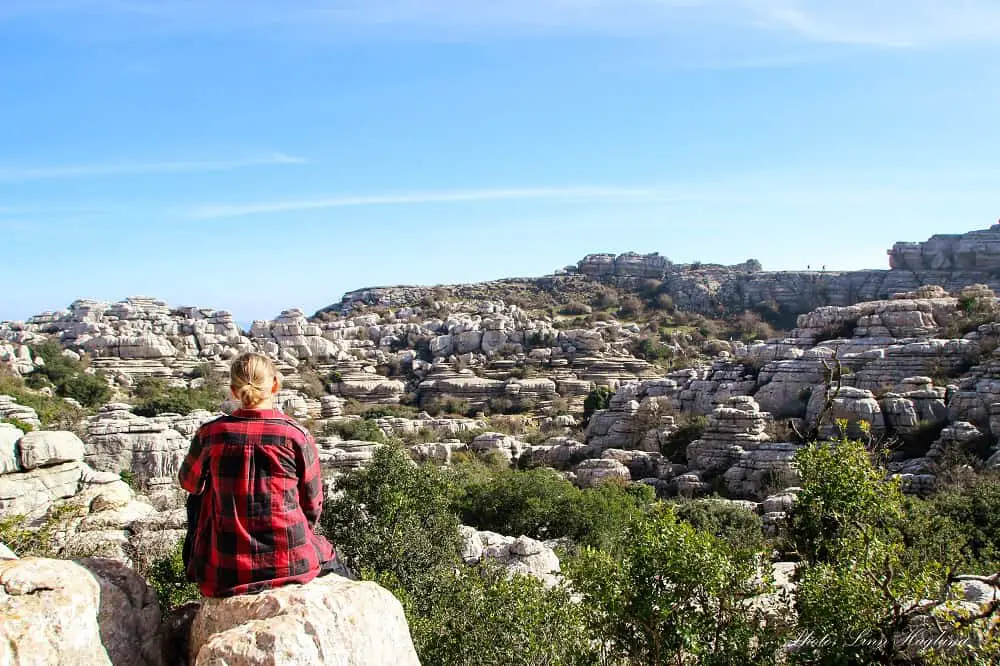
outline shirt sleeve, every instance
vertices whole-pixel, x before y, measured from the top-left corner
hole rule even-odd
[[[199,494],[204,490],[202,482],[206,450],[199,431],[193,438],[188,452],[180,467],[178,478],[182,488],[192,494]]]
[[[321,512],[323,499],[322,476],[317,446],[311,435],[306,434],[305,438],[299,439],[295,449],[298,480],[299,503],[305,517],[311,527],[315,526],[319,519]]]

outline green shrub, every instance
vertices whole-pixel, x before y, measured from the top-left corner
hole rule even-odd
[[[350,419],[352,420],[328,421],[322,431],[322,436],[338,436],[345,440],[356,440],[381,443],[386,443],[390,441],[374,421],[365,419]]]
[[[670,461],[676,463],[686,463],[686,451],[689,444],[702,437],[708,422],[705,416],[684,414],[676,417],[677,429],[670,434],[661,444],[661,454]]]
[[[573,602],[565,588],[546,589],[537,579],[522,575],[511,576],[499,565],[485,564],[475,567],[442,573],[433,607],[427,615],[414,614],[410,609],[415,605],[411,595],[399,594],[407,613],[412,637],[422,662],[428,666],[452,664],[467,666],[508,666],[512,664],[538,665],[587,666],[597,663],[594,643],[586,625],[581,605]]]
[[[581,490],[551,470],[543,468],[521,471],[508,468],[486,475],[481,468],[456,466],[453,471],[459,491],[452,505],[464,523],[485,530],[516,536],[525,535],[541,540],[567,537],[579,544],[608,549],[613,547],[621,531],[621,526],[654,500],[654,492],[648,486],[604,484],[596,488]]]
[[[178,541],[172,550],[166,555],[153,561],[145,575],[149,584],[156,593],[162,610],[165,614],[186,602],[200,599],[201,595],[197,584],[188,581],[183,562],[183,541]]]
[[[218,411],[223,400],[223,388],[220,381],[207,381],[198,388],[187,388],[169,385],[164,379],[156,377],[148,377],[140,380],[133,389],[133,395],[137,402],[133,410],[137,415],[151,417],[166,413],[175,413],[184,415],[196,410]]]
[[[8,418],[4,419],[0,419],[0,423],[6,423],[11,425],[19,429],[25,433],[31,432],[34,430],[34,426],[31,424],[15,418]]]
[[[59,396],[75,399],[86,407],[97,407],[108,402],[112,393],[106,377],[103,373],[90,374],[86,372],[88,364],[63,355],[63,350],[56,342],[50,341],[32,348],[33,353],[44,360],[44,365],[38,368],[27,376],[26,381],[29,387],[38,388],[48,385],[52,386]]]
[[[401,418],[412,419],[417,418],[418,410],[412,406],[402,405],[378,405],[364,408],[360,412],[361,418],[370,420],[382,418]]]
[[[611,400],[615,393],[608,386],[598,386],[589,392],[584,401],[584,418],[588,419],[597,411],[605,410],[609,408]]]
[[[733,549],[749,549],[753,551],[761,551],[764,547],[764,543],[761,518],[754,512],[728,502],[709,499],[700,499],[676,504],[675,511],[677,518],[690,524],[697,529],[708,532],[728,542]]]
[[[467,400],[448,397],[438,397],[422,401],[422,409],[433,417],[443,416],[470,417],[474,415],[478,410],[473,409],[471,405]]]
[[[559,310],[560,314],[570,316],[590,315],[593,312],[591,306],[585,304],[577,301],[570,301]]]
[[[86,508],[70,504],[60,504],[50,507],[40,527],[28,527],[26,516],[15,514],[0,519],[0,541],[9,547],[18,557],[45,557],[50,558],[59,556],[55,538],[56,534],[67,529],[69,522],[86,514]]]
[[[575,589],[582,595],[588,623],[608,651],[609,663],[660,666],[671,664],[776,664],[788,626],[782,619],[746,603],[748,599],[768,590],[766,586],[755,582],[763,557],[747,550],[734,551],[727,542],[677,519],[670,509],[653,512],[628,524],[620,557],[589,549],[567,563],[566,569]]]
[[[86,414],[84,411],[60,398],[47,396],[27,388],[23,380],[19,377],[0,375],[0,395],[10,395],[20,404],[35,410],[43,426],[64,430],[74,430]]]
[[[411,611],[420,615],[429,615],[435,603],[432,594],[442,575],[460,565],[458,522],[450,507],[451,486],[434,467],[416,467],[402,447],[384,446],[377,451],[368,467],[347,473],[338,479],[339,496],[325,506],[321,519],[322,531],[335,544],[345,563],[366,578],[387,582],[392,589],[406,590],[414,599]]]

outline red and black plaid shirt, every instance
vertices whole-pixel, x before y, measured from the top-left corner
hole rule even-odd
[[[278,410],[239,410],[204,424],[195,435],[188,454],[179,471],[180,484],[187,492],[204,495],[193,539],[189,573],[198,582],[204,596],[219,597],[256,592],[293,583],[305,583],[316,577],[323,563],[333,558],[333,549],[327,540],[312,531],[320,515],[323,497],[320,465],[316,444],[308,432]]]

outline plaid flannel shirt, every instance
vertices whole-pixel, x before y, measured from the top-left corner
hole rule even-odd
[[[278,410],[239,410],[204,424],[195,435],[178,474],[181,486],[190,493],[203,495],[201,509],[193,539],[189,571],[205,596],[220,597],[256,592],[293,583],[305,583],[316,577],[322,564],[335,556],[328,540],[314,533],[323,502],[321,473],[317,447],[309,433]]]

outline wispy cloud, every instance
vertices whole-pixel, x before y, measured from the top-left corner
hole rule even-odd
[[[839,171],[814,170],[807,173],[783,170],[750,172],[712,180],[681,181],[652,185],[530,187],[514,188],[489,188],[368,194],[242,202],[196,204],[178,211],[185,218],[203,220],[277,214],[326,209],[475,203],[538,202],[558,204],[614,204],[648,206],[695,204],[709,209],[744,204],[809,206],[821,204],[834,206],[900,204],[959,201],[992,193],[1000,173],[990,170],[922,170],[882,171],[859,168]]]
[[[202,204],[187,210],[188,217],[195,219],[213,219],[336,208],[515,201],[594,202],[666,202],[683,199],[683,193],[666,188],[620,187],[579,187],[504,188],[414,192],[352,196],[337,196],[324,198],[235,203]]]
[[[778,33],[811,42],[893,47],[914,47],[1000,39],[1000,5],[994,0],[502,0],[175,0],[7,0],[0,8],[0,16],[61,13],[101,18],[124,18],[148,22],[149,26],[198,29],[283,26],[335,35],[352,34],[357,27],[394,32],[405,35],[430,37],[465,32],[496,35],[527,30],[538,31],[639,32],[656,37],[668,30],[695,28],[705,34],[736,29],[754,33]]]
[[[71,165],[29,166],[0,166],[0,182],[11,182],[54,179],[79,178],[88,178],[131,175],[225,171],[258,166],[303,164],[305,160],[298,157],[279,153],[252,158],[229,160],[136,162],[129,161]]]

